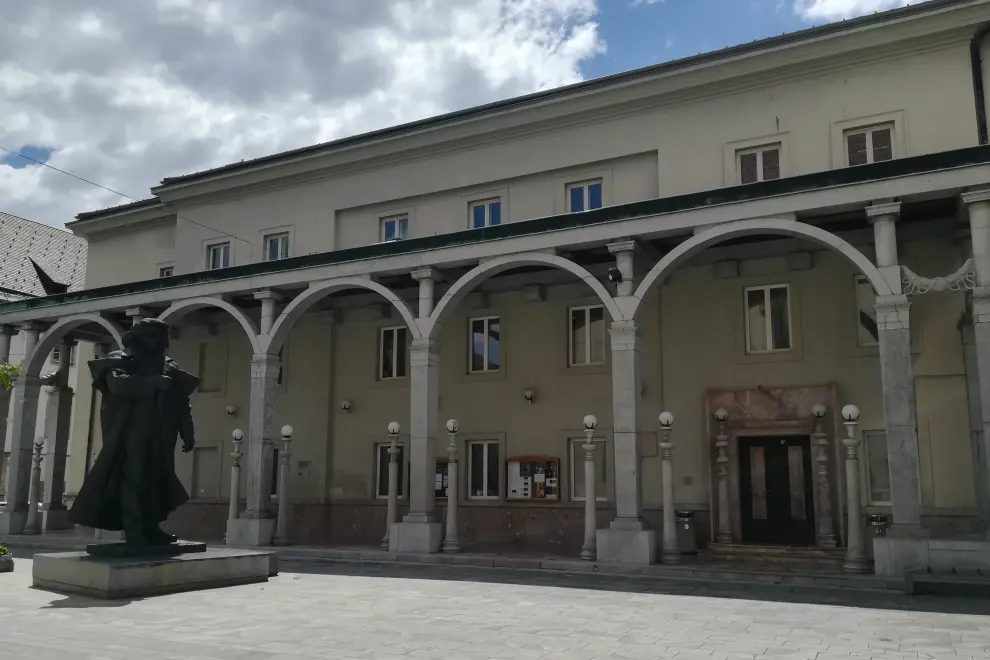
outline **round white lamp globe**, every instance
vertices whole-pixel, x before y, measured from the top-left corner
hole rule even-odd
[[[668,411],[663,411],[659,416],[659,421],[660,425],[664,428],[671,428],[674,423],[674,418],[673,414]]]
[[[724,408],[718,408],[714,414],[715,419],[720,422],[724,422],[727,421],[729,416],[728,411]]]
[[[398,435],[401,430],[401,425],[397,422],[392,422],[388,424],[388,433],[391,435]]]
[[[234,429],[231,435],[233,439],[239,441],[243,439],[243,431],[240,429]]]
[[[818,419],[822,419],[825,415],[827,411],[826,407],[822,404],[819,403],[812,406],[811,410],[811,414],[814,418]]]
[[[841,413],[844,420],[848,422],[853,422],[857,421],[860,415],[860,411],[857,406],[850,404],[843,407]]]
[[[282,436],[284,436],[289,437],[293,435],[293,427],[289,425],[284,425],[281,430]]]
[[[459,429],[459,424],[458,420],[451,418],[446,423],[446,428],[449,434],[453,434],[457,433]]]
[[[597,418],[593,415],[586,415],[583,420],[583,423],[586,430],[594,430],[597,426],[598,422]]]

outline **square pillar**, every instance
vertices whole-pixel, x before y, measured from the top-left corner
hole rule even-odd
[[[978,352],[977,354],[973,304],[964,316],[959,325],[963,346],[965,372],[966,376],[971,437],[971,441],[976,497],[980,518],[990,531],[990,446],[984,430],[983,407],[981,399]],[[990,298],[983,298],[980,303],[983,315],[990,315]],[[983,331],[986,336],[986,327]]]
[[[68,376],[71,351],[75,343],[66,342],[61,345],[60,352],[61,357],[58,371],[45,379],[48,396],[46,410],[44,435],[45,439],[45,454],[43,464],[44,493],[41,501],[42,519],[42,531],[51,531],[71,528],[64,502],[66,465],[74,391],[68,384]]]
[[[437,433],[439,410],[439,343],[429,339],[417,339],[412,341],[409,353],[410,367],[409,483],[409,511],[402,521],[393,526],[389,534],[389,547],[391,552],[408,553],[439,553],[442,540],[442,524],[434,519],[434,499],[435,465],[434,443]]]
[[[12,428],[10,456],[6,489],[6,505],[0,514],[0,534],[20,534],[25,526],[28,509],[29,486],[32,466],[32,457],[41,381],[38,377],[21,374],[18,378],[12,393],[12,402],[10,414],[10,423]]]
[[[0,389],[0,457],[2,457],[4,451],[11,396],[10,390]],[[10,350],[12,337],[17,331],[13,326],[5,325],[0,325],[0,364],[5,364],[9,363]],[[6,482],[6,478],[5,474],[6,468],[4,462],[0,459],[0,481]],[[0,501],[4,501],[5,497],[0,497]]]

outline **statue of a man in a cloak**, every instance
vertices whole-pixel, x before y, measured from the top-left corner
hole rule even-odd
[[[166,354],[169,344],[169,325],[156,319],[145,319],[136,323],[123,336],[124,349],[89,362],[94,389],[102,393],[101,418],[103,447],[69,511],[69,519],[77,524],[104,530],[123,530],[126,543],[138,545],[166,545],[175,541],[175,537],[161,530],[160,523],[189,497],[175,473],[174,454],[177,438],[182,437],[182,450],[189,453],[195,444],[189,397],[199,384],[199,378],[181,370]]]

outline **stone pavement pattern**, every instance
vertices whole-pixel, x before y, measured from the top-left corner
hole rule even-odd
[[[283,573],[269,583],[165,596],[145,600],[101,602],[29,589],[31,560],[21,558],[14,573],[0,576],[0,657],[4,660],[118,660],[122,659],[243,660],[302,660],[310,658],[363,658],[378,660],[449,658],[453,660],[525,659],[828,660],[950,660],[990,658],[990,603],[844,591],[810,591],[768,586],[718,585],[585,575],[570,576],[506,570],[352,565],[283,565]]]

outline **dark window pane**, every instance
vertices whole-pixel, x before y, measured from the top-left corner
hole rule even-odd
[[[400,218],[397,222],[398,226],[397,237],[401,239],[406,239],[408,236],[408,218]]]
[[[230,248],[229,244],[222,246],[222,267],[229,267],[229,254]]]
[[[604,362],[605,342],[605,332],[604,311],[604,307],[594,307],[589,310],[590,323],[589,328],[590,354],[591,362],[597,364]]]
[[[892,159],[892,139],[890,129],[881,129],[872,131],[873,162],[887,161]]]
[[[570,189],[569,194],[570,211],[575,212],[584,211],[584,186],[575,186]]]
[[[395,369],[395,376],[401,378],[406,376],[406,366],[408,361],[407,354],[407,328],[398,328],[396,332],[395,346],[394,349],[396,354]]]
[[[771,325],[773,344],[773,350],[785,350],[791,348],[788,301],[788,290],[784,287],[778,287],[770,290]]]
[[[498,486],[500,473],[499,466],[499,449],[498,444],[493,442],[486,445],[487,449],[487,495],[491,497],[497,497],[499,494]]]
[[[600,183],[588,184],[588,198],[589,200],[588,209],[597,209],[602,207],[602,184]]]
[[[388,445],[379,445],[378,452],[378,486],[377,495],[383,497],[388,495]]]
[[[270,495],[274,497],[277,495],[278,489],[279,459],[279,448],[273,448],[272,477]]]
[[[500,347],[500,327],[499,318],[489,320],[488,331],[488,370],[498,370],[501,362]]]
[[[470,371],[484,371],[485,341],[485,324],[483,320],[474,320],[471,325],[471,340],[472,350]]]
[[[485,204],[477,204],[472,207],[473,224],[473,228],[481,228],[485,226]]]
[[[489,204],[489,214],[490,218],[489,223],[492,226],[499,225],[501,218],[501,207],[500,202],[493,202]]]
[[[867,142],[865,133],[855,133],[847,135],[847,144],[849,164],[851,166],[866,164],[868,162],[867,153]]]
[[[389,220],[384,222],[384,240],[387,241],[394,240],[396,237],[395,233],[396,231],[396,224],[394,220]]]
[[[586,310],[582,309],[576,309],[571,311],[571,349],[572,353],[570,362],[574,365],[582,365],[586,363],[586,343],[587,339],[586,326]]]
[[[780,178],[780,166],[779,151],[776,149],[762,151],[763,169],[763,180],[774,180]]]
[[[393,368],[394,350],[394,343],[395,337],[393,331],[389,329],[382,329],[381,334],[382,339],[381,378],[392,378],[395,376]]]
[[[469,491],[472,496],[484,496],[484,453],[485,445],[478,443],[470,444],[470,453],[469,457],[470,471]]]
[[[758,158],[756,153],[741,154],[739,159],[740,171],[740,180],[742,184],[747,184],[757,182],[758,178],[757,162]]]
[[[747,291],[747,308],[746,313],[747,317],[748,345],[749,352],[761,352],[767,350],[765,311],[765,295],[762,289]]]

